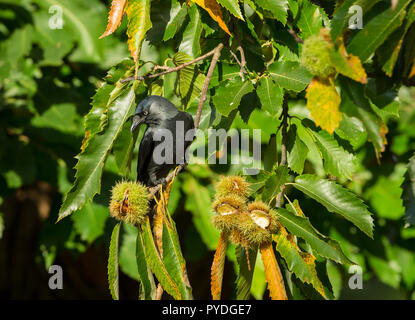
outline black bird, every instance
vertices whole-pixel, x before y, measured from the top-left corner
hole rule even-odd
[[[131,133],[142,124],[146,124],[147,126],[139,147],[137,171],[137,180],[150,187],[163,183],[170,170],[180,164],[184,164],[184,152],[192,142],[194,135],[194,124],[192,116],[188,113],[179,111],[170,101],[162,97],[153,95],[147,97],[138,104],[135,110],[131,128]],[[153,156],[155,149],[162,143],[171,147],[172,155],[166,155],[174,161],[167,161],[160,164],[160,160]],[[160,135],[166,134],[166,128],[172,135],[172,140],[160,139]],[[161,145],[158,150],[162,149]]]

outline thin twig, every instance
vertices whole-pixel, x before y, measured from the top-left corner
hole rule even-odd
[[[207,58],[213,55],[216,51],[218,47],[223,47],[223,45],[221,42],[216,48],[205,54],[191,61],[185,63],[176,67],[171,67],[164,71],[159,73],[142,76],[134,77],[130,77],[120,80],[121,83],[127,82],[135,80],[142,80],[155,78],[169,73],[176,72],[188,66],[198,62]]]
[[[205,101],[209,85],[216,65],[224,46],[221,42],[213,51],[213,53],[208,55],[213,55],[211,63],[206,77],[203,86],[201,96],[195,118],[194,126],[196,130],[199,126],[200,119],[203,106],[203,102]],[[178,173],[184,169],[185,164],[181,164],[176,167],[177,168],[173,171],[166,177],[165,182],[166,184],[173,180]],[[159,191],[163,184],[158,185],[150,189],[149,199],[153,199],[154,195]]]
[[[281,116],[282,122],[282,128],[281,135],[282,133],[281,152],[281,160],[278,166],[282,166],[287,164],[287,138],[288,116],[288,96],[286,93],[284,96],[283,104],[283,108]],[[280,187],[280,192],[277,196],[276,207],[281,207],[282,197],[284,193],[285,185],[284,185]]]
[[[292,35],[294,39],[297,43],[301,43],[301,44],[305,42],[300,38],[299,37],[295,31],[291,29],[289,29],[288,32]]]

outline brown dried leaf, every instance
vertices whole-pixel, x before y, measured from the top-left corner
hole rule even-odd
[[[225,260],[228,243],[228,233],[222,232],[220,237],[216,251],[214,257],[211,269],[211,292],[213,300],[220,300],[222,288],[222,284]]]
[[[272,245],[272,243],[266,243],[260,246],[260,250],[265,272],[265,277],[268,284],[268,288],[272,300],[288,300],[283,280],[280,269],[276,260]]]
[[[111,34],[117,29],[121,22],[123,17],[125,6],[127,2],[127,0],[113,0],[112,2],[111,9],[108,16],[108,22],[107,27],[105,31],[99,38],[100,39],[107,36]]]
[[[201,7],[207,11],[212,18],[214,20],[215,20],[224,31],[231,36],[231,34],[223,19],[223,17],[221,7],[216,0],[191,0]]]

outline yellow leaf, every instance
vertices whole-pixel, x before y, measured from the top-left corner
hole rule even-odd
[[[223,232],[222,232],[220,237],[216,251],[214,257],[211,269],[211,292],[213,300],[220,300],[222,287],[223,274],[224,270],[224,266],[228,241],[228,234]]]
[[[127,0],[113,0],[112,3],[110,12],[108,16],[108,22],[107,27],[105,31],[99,38],[100,39],[111,34],[117,29],[121,22],[123,15],[125,6],[127,2]]]
[[[337,41],[338,48],[338,52],[334,51],[332,54],[332,61],[336,70],[340,73],[354,80],[363,84],[367,84],[367,75],[363,67],[359,57],[348,53],[345,47],[342,36]],[[334,48],[331,50],[335,50]]]
[[[315,77],[306,90],[307,106],[316,125],[332,134],[337,127],[338,127],[342,117],[339,107],[341,100],[340,96],[338,94],[331,78],[324,80]]]
[[[212,18],[214,20],[215,20],[224,31],[231,36],[231,34],[223,19],[222,11],[220,6],[216,0],[191,0],[201,7],[207,11]]]
[[[142,43],[144,39],[146,33],[152,26],[150,18],[150,0],[128,0],[127,5],[125,10],[128,18],[127,32],[129,49],[134,60],[137,66],[141,50]]]
[[[263,262],[266,280],[268,284],[268,288],[270,292],[271,300],[287,300],[287,296],[283,280],[280,269],[276,260],[272,245],[272,242],[263,244],[260,248],[261,256]]]

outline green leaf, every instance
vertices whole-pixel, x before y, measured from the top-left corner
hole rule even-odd
[[[269,11],[271,14],[272,18],[276,19],[282,23],[284,25],[285,25],[287,21],[288,1],[286,0],[276,0],[272,1],[268,0],[256,0],[255,3],[263,9]]]
[[[357,55],[364,63],[376,51],[393,31],[401,25],[406,13],[405,9],[412,0],[402,0],[398,2],[397,6],[393,11],[390,6],[384,11],[377,15],[366,24],[363,29],[359,31],[349,44],[347,48],[347,52]]]
[[[128,44],[130,52],[136,64],[137,64],[140,56],[142,43],[147,32],[152,26],[150,15],[150,0],[129,0],[126,5],[125,12],[128,18],[127,32],[128,40]]]
[[[408,30],[415,20],[415,5],[412,5],[408,12],[404,23],[390,35],[388,39],[381,45],[377,51],[377,54],[379,58],[379,62],[382,66],[382,70],[390,77],[391,77],[397,60],[402,47],[404,38],[406,35]]]
[[[310,254],[299,251],[298,247],[294,243],[289,240],[287,236],[281,232],[272,236],[276,244],[275,248],[286,262],[289,270],[295,274],[302,282],[311,284],[324,298],[325,296],[324,289],[322,284],[317,274],[315,262],[315,258]]]
[[[331,22],[331,37],[334,42],[343,32],[348,26],[349,20],[356,13],[352,10],[349,14],[349,8],[354,5],[357,5],[361,7],[363,13],[368,12],[375,4],[382,0],[345,0],[341,6],[334,12],[333,18]]]
[[[350,180],[352,179],[352,175],[356,170],[356,166],[355,162],[356,160],[354,155],[345,151],[331,135],[324,131],[316,132],[311,130],[311,131],[315,138],[318,146],[322,154],[323,162],[326,171],[331,174],[338,177],[344,177]]]
[[[248,248],[248,256],[247,258],[246,251],[240,246],[235,247],[235,254],[237,258],[238,267],[239,267],[238,271],[238,275],[236,281],[236,300],[250,300],[250,295],[252,280],[255,268],[255,264],[257,256],[258,251],[255,247],[255,249]],[[248,260],[249,258],[249,262],[250,270],[248,267]]]
[[[369,139],[373,144],[378,158],[385,148],[386,140],[385,135],[387,131],[381,118],[374,113],[370,106],[370,102],[365,95],[363,86],[356,82],[345,78],[341,78],[342,96],[342,105],[341,109],[346,112],[350,116],[356,116],[363,124],[367,132]]]
[[[256,90],[258,96],[260,100],[262,108],[272,116],[276,116],[281,108],[283,101],[283,97],[284,91],[269,77],[262,77]]]
[[[404,205],[406,210],[405,209],[406,222],[410,225],[415,224],[415,152],[414,154],[407,164],[407,171],[405,175],[405,179],[402,185],[403,191],[402,197]]]
[[[215,106],[220,113],[225,116],[229,115],[231,111],[237,109],[240,103],[243,96],[250,92],[254,90],[253,84],[248,80],[244,81],[239,77],[233,79],[221,81],[213,97],[213,102]]]
[[[297,26],[301,31],[301,39],[305,39],[314,34],[318,34],[323,25],[323,14],[325,14],[322,8],[314,4],[307,0],[302,1],[302,5],[298,21]]]
[[[147,264],[143,236],[142,230],[139,230],[137,235],[136,242],[136,255],[135,255],[137,263],[137,268],[141,283],[142,287],[142,299],[147,300],[154,300],[156,296],[156,288],[153,275],[150,268]]]
[[[211,199],[209,191],[206,187],[198,183],[198,181],[191,176],[186,176],[183,182],[183,190],[186,194],[185,209],[191,212],[193,217],[193,222],[203,241],[210,250],[214,250],[216,247],[221,233],[213,226],[212,219],[213,213],[211,209]]]
[[[179,300],[183,298],[181,294],[180,289],[166,269],[162,259],[161,259],[155,244],[152,233],[149,219],[148,218],[143,231],[143,240],[145,251],[145,259],[165,291],[173,297],[174,299]]]
[[[183,257],[181,250],[178,236],[174,221],[170,217],[166,217],[163,222],[163,262],[166,267],[166,269],[174,280],[180,289],[181,295],[184,300],[188,300],[192,299],[191,287],[188,278],[186,268],[186,263]]]
[[[136,250],[136,240],[138,232],[137,228],[130,224],[125,223],[123,226],[122,239],[120,244],[119,257],[119,264],[121,271],[133,279],[139,281],[140,279],[137,268],[137,262],[135,256],[131,253]]]
[[[199,11],[196,5],[194,3],[189,9],[189,16],[190,20],[183,33],[183,37],[178,50],[181,52],[185,53],[194,59],[200,55],[200,40],[202,29],[202,25]]]
[[[104,233],[105,223],[109,215],[108,212],[108,207],[92,202],[87,204],[80,210],[75,213],[72,217],[74,223],[74,227],[80,235],[82,240],[87,241],[89,245],[96,239]]]
[[[164,32],[163,41],[166,41],[174,37],[176,33],[181,26],[187,14],[187,7],[185,3],[181,4],[176,0],[172,0],[171,4],[170,15],[169,14],[170,19],[167,24]]]
[[[291,124],[287,134],[287,157],[288,167],[297,173],[302,174],[309,150],[305,143],[298,137],[297,132],[297,128],[295,124]]]
[[[65,32],[58,29],[52,30],[53,34],[53,38],[59,39],[59,41],[65,42],[66,37],[60,38],[59,36],[69,32],[77,43],[76,48],[70,57],[71,61],[79,61],[86,62],[101,63],[104,57],[104,53],[105,45],[112,44],[111,39],[99,40],[99,37],[102,32],[102,21],[105,21],[106,11],[104,4],[94,1],[90,1],[74,0],[70,1],[60,0],[36,0],[35,2],[44,10],[48,13],[50,6],[59,6],[62,10],[63,26]],[[62,45],[52,40],[51,48]],[[51,56],[48,51],[48,58]],[[62,46],[65,47],[64,43]],[[39,27],[43,29],[40,25]]]
[[[205,78],[205,77],[198,69],[197,65],[190,65],[178,71],[176,83],[176,93],[181,99],[184,109],[186,109],[201,93]],[[192,60],[190,56],[182,52],[178,52],[173,56],[173,61],[176,66],[183,64]]]
[[[242,20],[244,20],[239,5],[238,0],[217,0],[219,4],[223,6],[224,7],[236,17]]]
[[[288,175],[289,171],[287,166],[278,166],[274,173],[272,173],[265,183],[265,185],[262,194],[262,199],[267,202],[271,202],[281,191],[280,189],[286,182],[288,178]]]
[[[269,72],[271,76],[279,86],[283,88],[288,90],[292,90],[296,92],[300,92],[304,90],[308,85],[312,79],[312,75],[307,71],[307,69],[296,62],[275,62],[269,66]]]
[[[116,224],[112,232],[109,250],[108,267],[108,277],[109,287],[111,295],[114,300],[119,300],[119,286],[118,279],[119,281],[118,260],[119,233],[120,231],[121,222]]]
[[[326,237],[317,231],[311,224],[308,218],[296,215],[285,209],[277,208],[276,213],[282,225],[287,228],[290,233],[303,239],[309,244],[315,253],[321,256],[332,260],[338,263],[347,264],[353,264],[344,254],[340,246],[336,241]]]
[[[312,175],[306,174],[297,177],[292,185],[313,199],[325,206],[328,211],[337,213],[353,223],[371,238],[373,237],[373,219],[364,202],[356,196],[352,192],[333,182],[325,179],[321,179]]]
[[[74,211],[82,207],[85,203],[93,198],[95,194],[100,193],[101,177],[104,166],[107,156],[120,133],[125,122],[134,111],[135,107],[135,87],[140,84],[136,81],[134,85],[125,90],[122,96],[115,100],[113,104],[109,107],[108,114],[108,126],[104,132],[99,135],[95,135],[91,138],[86,147],[78,156],[79,161],[75,167],[77,171],[75,176],[76,178],[71,190],[66,194],[62,205],[60,209],[58,221],[69,215]]]

